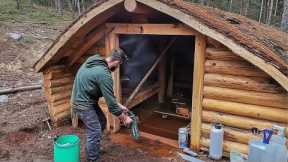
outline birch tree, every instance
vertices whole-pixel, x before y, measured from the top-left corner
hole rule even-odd
[[[269,0],[268,4],[267,8],[268,6],[267,11],[267,15],[266,24],[271,24],[271,21],[273,12],[274,0]]]

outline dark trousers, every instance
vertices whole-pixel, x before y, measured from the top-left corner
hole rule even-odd
[[[107,121],[105,116],[99,106],[95,106],[93,109],[83,110],[75,110],[75,112],[83,122],[85,124],[86,130],[85,128],[86,139],[86,143],[85,147],[87,160],[90,161],[95,161],[99,159],[100,155],[99,156],[100,148],[100,142],[102,137],[102,133],[106,126]]]

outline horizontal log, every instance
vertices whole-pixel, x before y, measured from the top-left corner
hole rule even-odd
[[[248,145],[234,142],[228,141],[225,140],[223,143],[223,149],[225,152],[229,152],[233,150],[236,150],[244,154],[248,154]],[[201,145],[205,147],[209,147],[210,141],[210,139],[204,138],[202,137],[200,141]]]
[[[212,47],[211,48],[213,47],[217,49],[230,50],[228,48],[221,43],[209,37],[207,37],[207,43],[208,47]]]
[[[117,34],[141,34],[145,34],[152,35],[150,34],[157,35],[196,35],[199,33],[197,32],[192,30],[183,24],[139,24],[111,23],[107,23],[106,26],[109,27],[114,28],[113,32]]]
[[[235,54],[231,51],[224,49],[211,48],[207,48],[206,51],[206,57],[208,60],[212,60],[229,61],[246,61],[243,59],[239,56]]]
[[[55,102],[63,99],[69,98],[71,96],[71,92],[68,91],[68,92],[59,93],[51,96],[52,97],[49,97],[51,101],[51,102]]]
[[[43,72],[44,74],[51,73],[49,72],[56,71],[62,71],[66,68],[65,67],[64,65],[53,65],[55,66],[47,67]]]
[[[52,118],[53,122],[57,122],[67,117],[71,116],[71,114],[70,109],[69,111],[65,111],[61,113],[57,114],[53,117]]]
[[[63,91],[68,92],[66,91],[72,92],[73,85],[72,84],[68,84],[63,86],[57,87],[53,87],[49,88],[49,94],[51,95],[63,92]]]
[[[42,74],[44,75],[44,79],[52,80],[53,79],[59,79],[65,77],[72,77],[72,73],[68,71],[66,71],[62,69],[60,70],[51,71],[47,73]]]
[[[272,128],[273,123],[274,124],[277,124],[282,126],[286,126],[287,128],[287,124],[283,124],[270,122],[264,120],[260,120],[246,117],[242,117],[234,115],[224,114],[225,113],[220,113],[204,110],[202,112],[202,119],[204,122],[213,123],[218,122],[223,124],[224,125],[243,129],[250,130],[253,128],[257,128],[261,130],[267,128]],[[288,138],[288,131],[286,131],[286,135]]]
[[[66,97],[68,98],[64,98],[62,99],[51,103],[51,106],[55,107],[56,106],[68,103],[70,103],[70,96]]]
[[[70,77],[67,77],[63,78],[54,80],[50,80],[50,82],[48,82],[48,85],[44,85],[44,86],[52,88],[50,87],[57,87],[66,85],[71,84],[73,84],[74,79]]]
[[[253,105],[239,103],[226,101],[211,99],[204,98],[203,101],[203,109],[213,111],[220,112],[237,115],[241,116],[250,117],[257,119],[263,119],[271,121],[274,121],[282,123],[287,123],[288,125],[288,109],[282,109],[269,107]]]
[[[253,91],[271,93],[281,93],[285,92],[285,90],[277,84],[271,84],[269,79],[267,79],[256,77],[237,76],[233,75],[220,74],[210,73],[206,73],[204,77],[204,84],[208,86],[211,86],[229,88],[245,90]]]
[[[230,127],[224,126],[224,139],[230,141],[239,143],[248,144],[248,142],[252,139],[260,139],[261,137],[262,136],[258,136],[254,135],[250,132],[246,130],[240,129],[234,129]],[[204,137],[209,137],[210,135],[211,130],[212,126],[211,125],[213,124],[207,123],[202,123],[201,131]]]
[[[216,87],[204,86],[204,97],[212,99],[217,99],[227,101],[231,101],[240,103],[244,103],[258,105],[270,107],[283,108],[288,109],[288,95],[286,94],[278,94],[266,93],[256,92],[252,91],[240,90],[225,88]]]
[[[57,114],[59,114],[65,111],[70,111],[71,106],[69,102],[67,103],[66,103],[53,107],[52,108],[52,114],[53,116],[57,116]]]
[[[21,87],[17,87],[2,89],[0,89],[0,95],[9,94],[15,93],[17,92],[30,91],[34,90],[41,89],[42,86],[39,84],[40,85],[25,86]]]
[[[205,71],[209,73],[229,74],[232,75],[244,76],[261,77],[270,78],[267,74],[262,71],[251,64],[247,62],[241,61],[223,61],[211,60],[207,60],[205,63]]]

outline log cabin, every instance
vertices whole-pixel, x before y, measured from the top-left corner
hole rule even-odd
[[[36,71],[43,73],[43,87],[48,103],[48,108],[51,120],[55,123],[70,117],[70,100],[73,79],[78,69],[90,55],[97,53],[106,58],[114,47],[121,47],[128,55],[130,60],[113,73],[115,95],[118,101],[125,104],[139,115],[141,121],[141,113],[145,114],[141,123],[141,135],[158,140],[176,147],[177,129],[187,124],[190,128],[190,147],[195,151],[204,150],[209,147],[209,135],[212,123],[218,122],[224,124],[224,152],[235,149],[247,155],[248,149],[248,140],[260,137],[251,133],[249,129],[256,128],[260,129],[271,128],[274,123],[288,128],[288,34],[268,26],[235,14],[226,12],[220,10],[178,0],[101,0],[76,19],[55,41],[51,46],[35,64]],[[108,118],[107,129],[116,133],[120,128],[118,120],[109,113],[103,99],[98,102]],[[182,105],[183,109],[177,109],[178,113],[174,113],[176,105]],[[73,118],[72,124],[77,125],[77,117]],[[178,114],[187,112],[184,116]],[[188,111],[184,110],[188,107]]]

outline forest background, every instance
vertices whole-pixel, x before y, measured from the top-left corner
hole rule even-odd
[[[288,0],[185,0],[193,3],[200,3],[200,4],[217,8],[227,11],[237,13],[255,20],[261,23],[267,24],[281,29],[282,30],[288,32]],[[0,0],[2,8],[6,3],[6,7],[0,10],[0,21],[9,15],[6,14],[12,14],[9,16],[13,16],[13,14],[19,14],[19,12],[27,15],[31,14],[36,17],[38,13],[33,14],[34,8],[44,7],[50,11],[49,14],[54,15],[50,18],[62,16],[62,18],[72,19],[80,15],[84,11],[99,0]],[[10,9],[14,7],[16,9]]]

